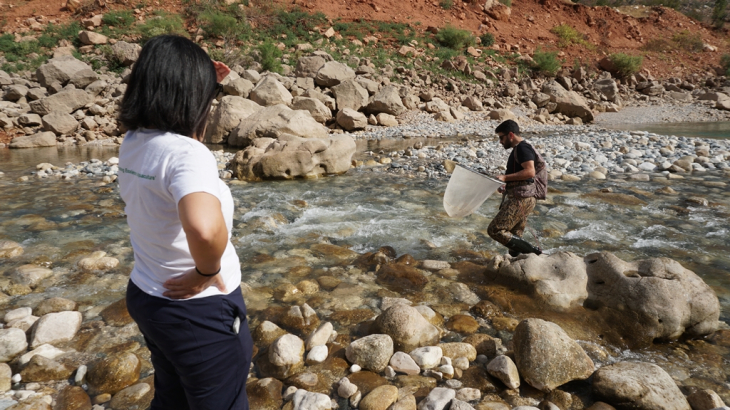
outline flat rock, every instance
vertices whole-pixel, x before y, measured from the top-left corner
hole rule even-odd
[[[56,147],[57,144],[56,139],[56,135],[52,132],[47,131],[45,132],[41,132],[31,135],[16,137],[11,140],[9,147],[12,148],[27,148],[50,147]]]
[[[70,341],[76,334],[80,328],[82,317],[81,312],[66,312],[50,313],[45,315],[39,319],[31,335],[31,348],[35,348],[43,344],[52,344],[61,342]]]
[[[603,401],[616,407],[628,407],[641,410],[690,410],[691,408],[687,400],[669,375],[657,365],[639,362],[621,362],[602,367],[593,375],[592,390],[596,397]]]
[[[41,355],[34,355],[20,373],[24,382],[44,382],[65,380],[73,373],[74,369],[71,369],[62,364]]]
[[[65,386],[60,392],[56,398],[56,405],[54,406],[54,410],[92,410],[92,405],[91,399],[89,396],[80,386]]]

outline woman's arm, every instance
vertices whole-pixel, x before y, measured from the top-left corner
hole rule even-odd
[[[220,262],[228,242],[228,233],[222,213],[220,201],[212,194],[201,192],[197,192],[186,195],[178,202],[178,213],[182,226],[187,238],[188,245],[196,267],[201,273],[208,274],[216,272],[221,268]],[[162,294],[175,300],[189,298],[212,286],[218,287],[222,292],[226,292],[225,285],[220,275],[209,277],[198,274],[197,270],[193,269],[180,276],[166,281],[163,286],[168,290]]]

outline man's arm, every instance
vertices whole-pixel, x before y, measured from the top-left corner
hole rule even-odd
[[[497,176],[497,179],[504,182],[521,181],[529,179],[535,177],[535,172],[534,161],[527,161],[520,164],[523,168],[522,170],[512,174],[505,175],[501,175]]]

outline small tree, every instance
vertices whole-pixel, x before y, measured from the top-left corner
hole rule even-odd
[[[634,56],[623,53],[610,54],[609,59],[615,68],[618,75],[622,77],[628,77],[636,73],[641,69],[643,62],[643,56]]]
[[[533,54],[533,62],[534,60],[533,69],[536,71],[546,75],[551,76],[555,75],[561,67],[562,63],[557,57],[558,52],[538,51]]]
[[[723,27],[725,22],[725,18],[727,17],[726,6],[727,8],[727,0],[715,0],[715,4],[713,8],[712,15],[712,22],[715,27],[719,29]]]

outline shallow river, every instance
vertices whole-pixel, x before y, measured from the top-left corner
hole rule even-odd
[[[474,215],[461,219],[450,219],[443,210],[442,195],[448,181],[409,179],[384,173],[378,168],[359,168],[341,176],[309,180],[250,183],[230,182],[236,205],[233,238],[243,265],[243,280],[254,289],[247,301],[251,312],[261,312],[275,304],[270,290],[285,282],[294,283],[340,269],[333,260],[315,256],[309,249],[315,243],[332,243],[363,253],[389,245],[400,255],[408,253],[418,259],[436,259],[454,262],[463,258],[494,255],[505,250],[486,235],[486,227],[499,206],[499,198],[491,197]],[[703,278],[720,297],[722,320],[730,324],[730,196],[722,173],[702,173],[671,181],[660,178],[650,182],[618,180],[550,183],[553,190],[547,201],[539,202],[528,226],[538,235],[541,247],[549,252],[563,250],[582,255],[607,250],[626,260],[665,256],[676,260]],[[34,306],[43,298],[62,296],[79,302],[82,306],[107,304],[123,296],[125,278],[134,263],[121,201],[115,184],[105,185],[93,178],[16,182],[17,177],[30,174],[28,165],[47,161],[58,165],[91,157],[103,159],[116,155],[114,150],[73,150],[65,151],[0,151],[0,205],[0,238],[20,242],[26,250],[21,257],[0,261],[0,272],[30,262],[69,272],[68,279],[60,281],[40,292],[16,297],[0,306],[2,310],[18,306]],[[349,292],[325,294],[316,309],[321,316],[338,310],[371,309],[378,313],[379,294],[373,279],[364,272],[352,272],[341,279],[352,284]],[[697,374],[698,363],[689,360],[685,363],[671,356],[671,346],[661,346],[640,352],[615,351],[611,360],[639,356],[677,368],[671,373],[677,380],[706,379]],[[80,280],[73,274],[78,257],[100,249],[121,260],[120,266],[97,280]],[[613,205],[582,195],[605,188],[644,200],[645,205]],[[727,376],[712,376],[711,388],[728,382]],[[660,194],[655,191],[668,185],[678,192],[674,195]],[[687,200],[690,196],[707,199],[707,207]],[[439,303],[435,296],[425,295],[421,301]],[[719,355],[727,365],[730,355],[725,349]],[[253,313],[254,321],[263,319],[262,314]],[[535,243],[531,232],[524,236]]]

